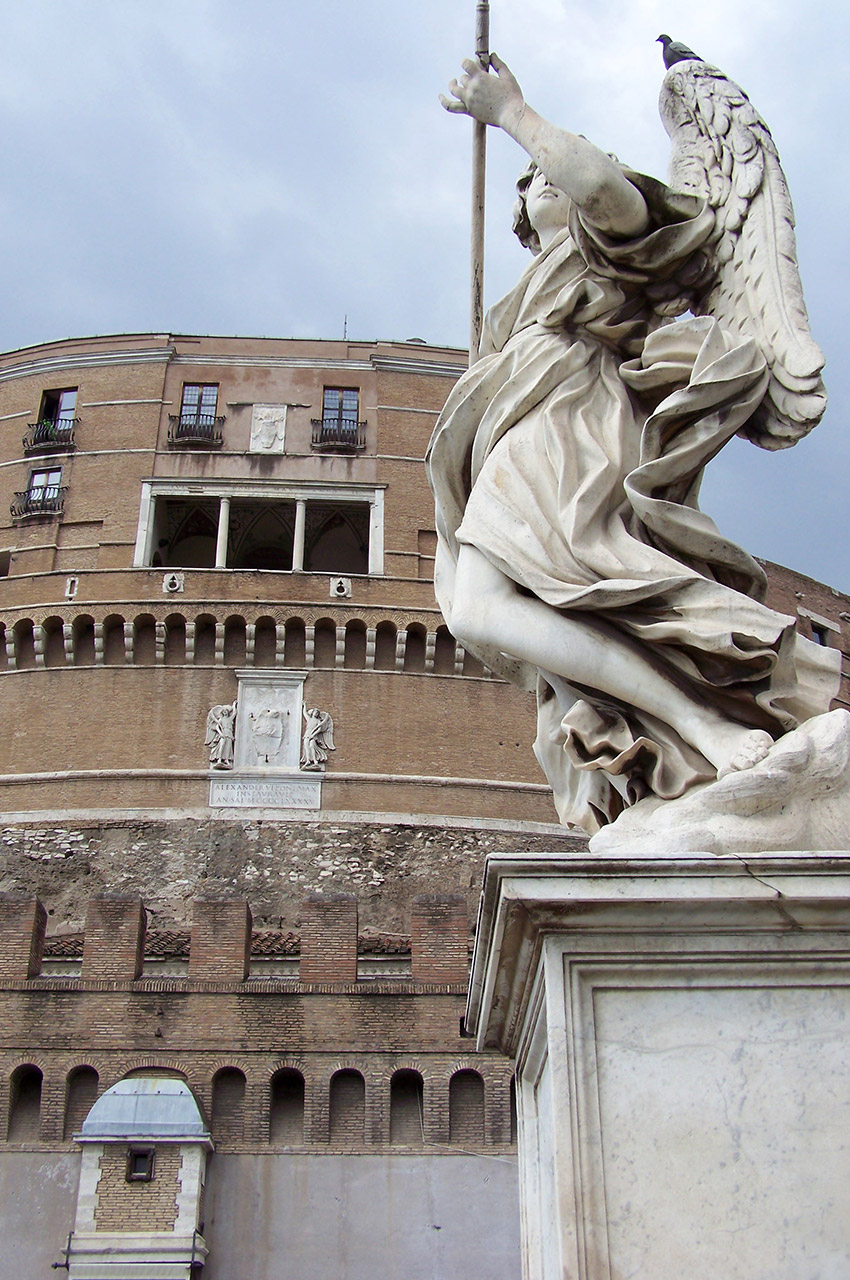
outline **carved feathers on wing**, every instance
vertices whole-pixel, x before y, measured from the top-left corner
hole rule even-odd
[[[676,62],[664,76],[659,105],[662,121],[672,141],[669,181],[672,188],[706,197],[716,216],[712,245],[715,268],[698,308],[732,331],[755,340],[765,356],[771,376],[764,400],[740,433],[764,448],[777,449],[793,444],[815,426],[823,414],[827,400],[820,374],[825,359],[810,333],[797,264],[793,209],[775,145],[768,128],[743,91],[716,68],[701,61]]]

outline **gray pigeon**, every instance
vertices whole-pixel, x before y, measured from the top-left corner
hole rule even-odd
[[[683,44],[673,41],[669,35],[661,34],[656,40],[663,45],[663,56],[665,65],[668,69],[676,63],[685,60],[694,60],[703,61],[701,57]]]

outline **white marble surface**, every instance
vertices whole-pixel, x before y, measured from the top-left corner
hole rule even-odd
[[[285,436],[287,405],[254,404],[252,408],[250,451],[254,453],[280,454],[285,452]]]
[[[235,809],[248,808],[321,809],[322,774],[307,774],[300,777],[271,777],[264,779],[253,776],[242,776],[232,773],[223,778],[210,778],[209,806],[215,808]]]
[[[678,855],[686,851],[740,854],[799,849],[826,850],[850,847],[850,713],[841,709],[813,718],[778,741],[763,760],[747,771],[732,773],[716,782],[691,789],[678,799],[662,803],[651,797],[624,811],[617,820],[592,836],[589,847],[594,854],[635,853]]]
[[[303,697],[303,689],[307,674],[302,671],[267,671],[241,668],[236,673],[239,684],[234,763],[235,772],[253,769],[284,771],[297,771],[299,767]]]
[[[535,749],[562,821],[595,833],[637,796],[666,800],[761,760],[775,739],[802,721],[826,712],[839,689],[840,653],[796,634],[793,618],[765,606],[763,568],[726,538],[696,505],[702,471],[736,433],[770,449],[791,444],[816,425],[825,410],[821,354],[809,331],[797,269],[790,198],[770,133],[739,87],[701,59],[677,63],[664,78],[661,115],[672,142],[673,180],[669,188],[627,168],[585,138],[545,120],[532,108],[508,66],[495,57],[468,61],[442,101],[446,109],[499,129],[519,145],[529,162],[518,180],[513,229],[535,257],[511,291],[489,310],[479,348],[440,413],[425,460],[436,502],[435,592],[451,632],[490,668],[525,688],[537,687],[538,727]]]
[[[839,1280],[850,1273],[850,853],[797,853],[739,857],[690,854],[679,857],[497,855],[488,860],[467,1010],[467,1027],[477,1034],[479,1048],[500,1046],[517,1062],[524,1270],[526,1280],[622,1280],[649,1277],[700,1280]]]
[[[595,1050],[610,1266],[614,1276],[687,1276],[692,1280],[792,1280],[850,1276],[850,1063],[847,1048],[850,1025],[850,987],[764,987],[756,979],[753,986],[734,985],[710,989],[689,986],[597,991],[594,996]]]

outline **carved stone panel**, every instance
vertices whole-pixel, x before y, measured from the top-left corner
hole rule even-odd
[[[297,772],[299,768],[302,725],[303,687],[307,672],[289,672],[238,670],[239,689],[234,766],[235,770],[268,773]]]
[[[254,404],[252,409],[250,452],[277,454],[285,452],[286,405],[272,405]]]

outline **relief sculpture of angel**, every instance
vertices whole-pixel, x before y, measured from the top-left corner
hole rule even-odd
[[[744,93],[718,70],[695,57],[674,63],[665,75],[659,107],[673,146],[669,185],[632,171],[583,138],[546,122],[527,103],[509,68],[494,54],[488,70],[469,60],[442,105],[506,132],[531,158],[518,181],[513,229],[534,257],[517,284],[487,315],[479,357],[456,385],[435,428],[427,456],[439,534],[434,587],[452,633],[495,671],[538,694],[537,757],[549,778],[561,820],[596,832],[646,796],[670,801],[697,786],[758,765],[783,735],[828,710],[838,687],[840,654],[797,635],[793,619],[764,605],[765,576],[757,561],[725,538],[697,504],[702,469],[736,433],[769,450],[790,446],[815,426],[825,410],[821,353],[811,337],[797,269],[792,208],[772,137]]]

